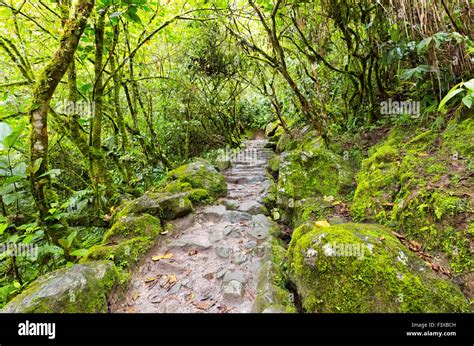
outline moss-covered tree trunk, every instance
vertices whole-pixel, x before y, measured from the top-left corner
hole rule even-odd
[[[105,196],[108,198],[112,197],[115,191],[114,185],[107,168],[106,159],[101,147],[103,108],[103,74],[104,66],[103,61],[104,39],[104,21],[107,9],[100,12],[95,27],[95,62],[94,66],[95,76],[95,81],[93,97],[94,105],[94,110],[91,124],[90,141],[91,149],[89,153],[90,167],[90,174],[95,196],[95,205],[97,210],[101,210],[105,207],[102,202],[102,191],[105,192]]]
[[[47,117],[50,101],[57,86],[67,70],[74,57],[75,52],[86,25],[87,21],[94,6],[94,0],[78,0],[75,5],[68,20],[65,23],[60,41],[60,45],[53,57],[42,72],[37,78],[33,94],[32,105],[29,111],[29,116],[31,125],[30,140],[30,153],[31,165],[30,176],[32,183],[33,196],[36,202],[41,220],[44,220],[48,210],[50,195],[50,181],[48,175],[44,175],[48,169],[48,140]]]

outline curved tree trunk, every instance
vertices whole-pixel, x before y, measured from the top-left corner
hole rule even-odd
[[[38,208],[40,219],[43,221],[49,208],[50,194],[49,192],[50,182],[48,175],[44,175],[48,169],[48,140],[47,117],[50,101],[57,86],[67,70],[71,62],[74,58],[74,54],[84,30],[89,16],[94,6],[94,0],[79,0],[65,24],[60,42],[60,46],[55,53],[53,57],[38,78],[34,90],[31,109],[29,111],[29,116],[31,125],[30,142],[30,152],[31,166],[30,175],[32,183],[33,195]]]

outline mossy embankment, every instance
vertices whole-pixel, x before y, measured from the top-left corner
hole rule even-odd
[[[306,311],[347,312],[397,311],[406,312],[438,312],[467,311],[472,295],[473,177],[474,119],[452,119],[444,129],[429,129],[404,126],[388,128],[381,127],[368,134],[364,133],[343,137],[326,147],[318,135],[307,129],[292,129],[291,136],[274,125],[266,127],[277,154],[270,161],[268,168],[275,180],[273,195],[268,197],[269,206],[275,219],[297,230],[293,233],[285,264],[289,275],[296,285]],[[363,261],[350,256],[326,256],[321,246],[328,244],[358,244],[363,247],[370,245],[373,250]],[[393,235],[394,231],[404,239],[410,250]],[[321,236],[326,239],[318,244],[313,240]],[[320,226],[330,226],[322,232]],[[364,224],[352,224],[353,220]]]

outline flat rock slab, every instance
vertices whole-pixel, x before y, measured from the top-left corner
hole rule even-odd
[[[171,246],[174,247],[195,247],[201,249],[207,249],[211,247],[212,243],[206,238],[203,237],[205,236],[199,237],[184,236],[172,242]]]
[[[254,215],[252,218],[252,226],[248,231],[249,234],[253,237],[260,240],[266,239],[272,231],[273,230],[278,226],[264,215],[262,214],[258,214],[260,215]]]
[[[35,281],[24,291],[13,299],[1,312],[7,313],[72,313],[76,312],[85,313],[90,313],[107,312],[107,296],[117,280],[117,276],[114,265],[111,261],[91,261],[83,264],[76,264],[71,267],[59,269],[49,273],[41,277]]]
[[[241,272],[236,272],[226,271],[223,277],[223,282],[225,283],[231,281],[237,281],[243,284],[245,284],[247,280],[246,281],[246,277],[245,273]]]
[[[267,210],[264,205],[263,205],[256,201],[247,201],[241,203],[238,209],[240,211],[253,215],[264,214],[268,214]]]
[[[237,200],[231,199],[224,199],[220,201],[226,208],[226,209],[230,210],[234,210],[238,209],[239,205],[239,203]]]
[[[242,298],[244,291],[244,286],[241,282],[234,280],[230,280],[224,287],[223,292],[223,296],[228,299]]]

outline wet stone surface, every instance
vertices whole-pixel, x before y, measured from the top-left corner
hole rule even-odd
[[[249,158],[241,157],[231,162],[231,167],[223,173],[227,178],[228,192],[226,197],[217,201],[216,205],[196,208],[195,214],[188,216],[185,223],[182,218],[172,221],[175,229],[167,241],[155,246],[140,265],[134,271],[125,298],[111,304],[110,312],[179,313],[193,312],[225,313],[251,312],[256,294],[257,274],[261,265],[260,258],[266,250],[264,243],[270,235],[271,222],[263,215],[266,211],[264,206],[257,202],[268,184],[265,167],[272,153],[270,149],[264,148],[266,140],[252,140],[246,142],[246,149],[257,154]]]

